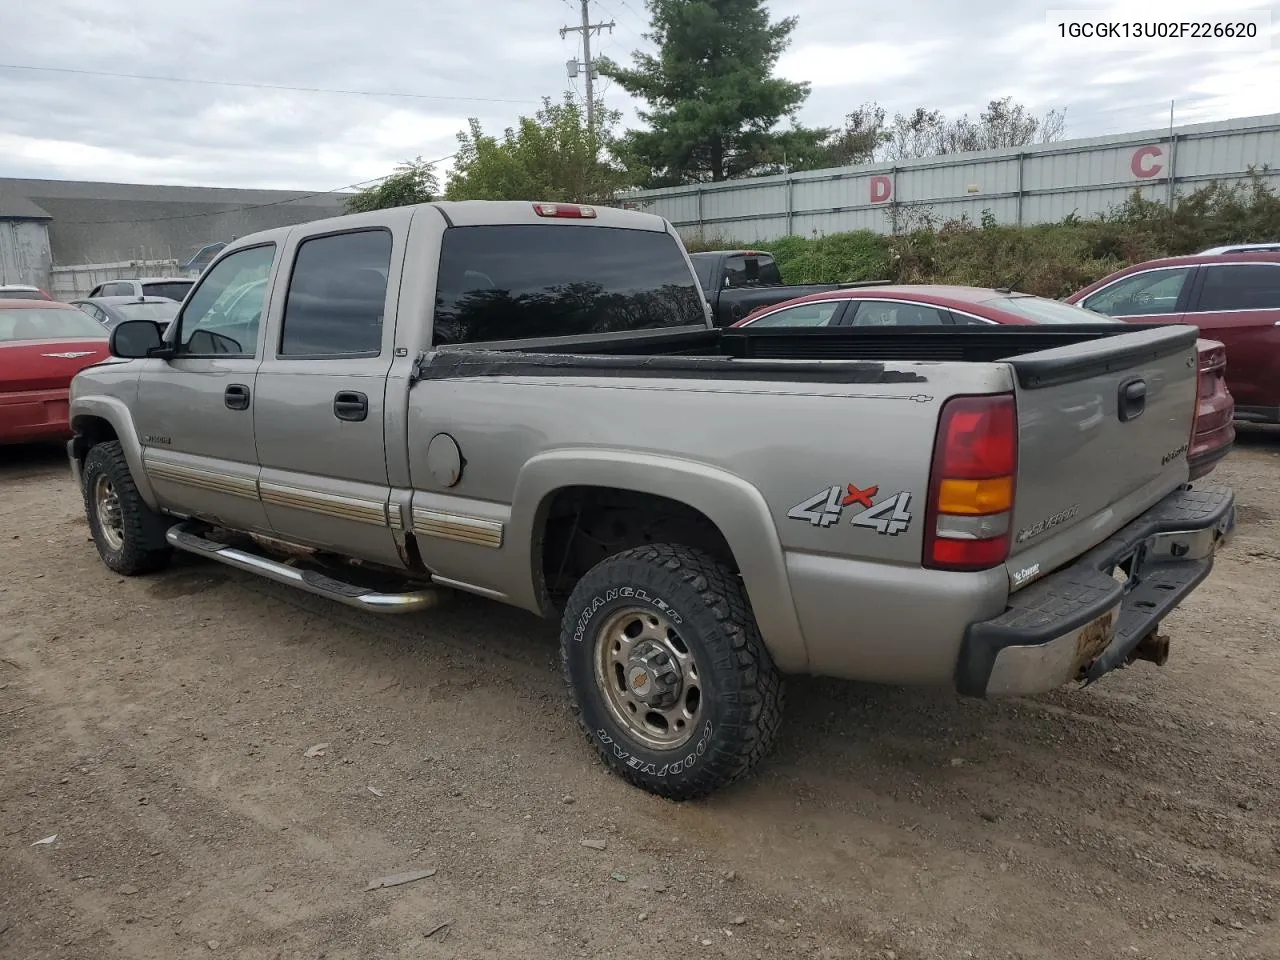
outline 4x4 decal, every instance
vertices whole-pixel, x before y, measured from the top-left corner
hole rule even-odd
[[[880,490],[877,484],[863,489],[851,483],[826,488],[792,507],[787,514],[788,518],[807,522],[816,527],[827,528],[840,521],[846,507],[857,505],[863,508],[850,519],[850,525],[872,528],[881,535],[897,536],[909,528],[912,518],[909,511],[911,493],[900,491],[877,503],[874,499]]]

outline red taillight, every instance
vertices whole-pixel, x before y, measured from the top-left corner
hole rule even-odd
[[[533,208],[539,216],[556,218],[587,219],[595,218],[597,214],[593,207],[575,204],[553,203],[534,203]]]
[[[928,568],[955,570],[979,570],[997,566],[1007,558],[1010,542],[1010,527],[1017,467],[1017,418],[1013,394],[1004,395],[955,397],[946,403],[940,415],[930,478],[930,495],[927,507],[923,563]]]

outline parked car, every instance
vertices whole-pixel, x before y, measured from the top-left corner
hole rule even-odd
[[[1019,325],[1120,323],[1115,319],[1061,302],[1006,290],[942,285],[902,285],[820,293],[756,311],[733,327],[780,328],[818,326],[858,328],[908,327],[917,328],[995,324]],[[1187,454],[1190,480],[1206,476],[1233,448],[1235,437],[1233,422],[1235,403],[1226,383],[1227,353],[1222,343],[1203,338],[1198,341],[1199,373],[1197,408],[1193,438]]]
[[[1234,253],[1256,253],[1265,252],[1280,253],[1280,243],[1247,243],[1243,244],[1220,246],[1201,251],[1200,255],[1218,255]]]
[[[146,297],[110,296],[108,297],[88,298],[71,301],[71,304],[95,319],[108,329],[125,320],[134,319],[144,319],[166,321],[172,320],[181,305],[178,301],[163,297]]]
[[[699,283],[710,306],[715,326],[726,326],[744,317],[757,308],[793,299],[807,294],[850,287],[859,284],[825,284],[785,285],[772,253],[751,250],[726,250],[695,253],[690,255]]]
[[[1280,423],[1280,253],[1252,252],[1171,257],[1139,263],[1114,273],[1065,298],[1067,302],[1131,323],[1184,323],[1197,325],[1205,336],[1223,342],[1228,355],[1227,384],[1235,400],[1235,416],[1238,420],[1263,423]]]
[[[143,297],[162,297],[181,302],[196,281],[188,277],[150,277],[152,278],[118,279],[100,284],[92,289],[86,299],[94,299],[102,297],[127,297],[136,299]]]
[[[54,299],[48,292],[34,285],[9,284],[0,286],[0,299],[37,300],[50,301]]]
[[[583,730],[605,764],[634,784],[675,800],[706,794],[748,771],[767,752],[780,726],[783,673],[808,673],[900,684],[953,684],[970,696],[1020,695],[1096,679],[1136,659],[1164,663],[1168,642],[1157,626],[1204,579],[1235,520],[1232,492],[1187,488],[1185,463],[1196,398],[1196,330],[1183,326],[1136,330],[1121,324],[914,331],[716,330],[674,227],[655,215],[572,204],[471,201],[405,206],[280,228],[236,239],[209,265],[172,324],[126,320],[110,332],[115,363],[82,371],[72,389],[69,461],[102,562],[124,576],[160,570],[179,549],[368,611],[388,613],[429,608],[447,587],[558,618],[563,669]]]
[[[39,300],[0,299],[0,445],[62,439],[72,435],[69,423],[68,390],[73,376],[85,367],[108,359],[108,335],[101,326],[69,304]]]

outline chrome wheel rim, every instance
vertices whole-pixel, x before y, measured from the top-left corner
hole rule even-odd
[[[114,551],[122,549],[124,542],[123,522],[119,498],[109,478],[100,474],[95,480],[94,489],[95,512],[102,537],[107,546]]]
[[[652,609],[627,608],[616,613],[605,622],[596,637],[595,664],[596,681],[611,715],[635,740],[654,750],[670,750],[681,746],[692,737],[704,704],[697,662],[669,619]]]

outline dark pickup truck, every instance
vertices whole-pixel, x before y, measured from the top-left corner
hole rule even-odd
[[[690,254],[694,269],[712,312],[714,323],[717,327],[727,326],[743,318],[756,309],[810,294],[829,291],[858,284],[828,284],[784,285],[774,256],[766,252],[746,250],[726,250]]]

